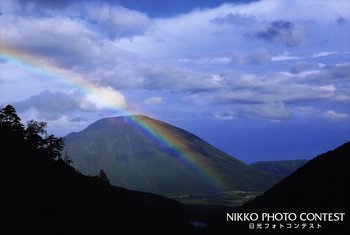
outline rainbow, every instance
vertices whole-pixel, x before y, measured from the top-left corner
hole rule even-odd
[[[214,189],[218,191],[223,191],[227,189],[224,178],[208,159],[195,152],[186,142],[178,138],[168,130],[160,125],[157,125],[153,122],[139,115],[133,115],[135,112],[129,109],[123,96],[117,91],[111,87],[107,87],[88,81],[72,71],[67,71],[40,57],[30,55],[24,52],[0,45],[0,60],[4,61],[15,66],[41,76],[47,79],[51,79],[59,82],[70,88],[77,90],[101,107],[112,109],[130,117],[130,124],[142,130],[144,134],[152,141],[161,146],[171,150],[172,155],[176,157],[179,162],[207,179]]]

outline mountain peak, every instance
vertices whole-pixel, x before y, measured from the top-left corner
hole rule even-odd
[[[169,124],[151,118],[144,115],[135,115],[104,118],[92,124],[81,132],[66,136],[66,151],[72,159],[78,169],[87,174],[96,174],[99,169],[104,169],[110,177],[111,183],[131,189],[151,192],[168,196],[192,193],[204,193],[231,190],[258,191],[264,190],[280,179],[278,176],[255,169],[221,151],[198,137],[187,131]]]
[[[125,123],[123,124],[134,122],[139,122],[142,120],[149,120],[158,121],[145,115],[142,115],[138,114],[138,115],[118,116],[110,117],[106,117],[99,120],[89,125],[85,130],[93,129],[97,128],[108,127],[112,127],[116,125],[121,125],[119,124]]]

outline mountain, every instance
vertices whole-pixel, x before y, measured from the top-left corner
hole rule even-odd
[[[273,174],[258,170],[234,158],[214,147],[198,137],[184,130],[166,123],[139,115],[131,116],[104,118],[92,124],[82,131],[77,133],[71,133],[65,137],[65,150],[73,161],[75,166],[84,173],[95,175],[100,169],[104,169],[113,184],[131,189],[155,193],[168,196],[198,193],[209,193],[228,190],[263,191],[275,184],[281,177]],[[148,129],[158,134],[158,138],[154,138],[144,129]],[[167,141],[158,141],[165,136],[167,137]],[[135,119],[144,126],[137,125]]]
[[[317,224],[321,225],[320,229],[291,229],[272,230],[268,229],[259,231],[260,234],[350,234],[349,223],[349,219],[350,205],[349,201],[350,195],[349,191],[350,181],[350,173],[349,169],[350,161],[350,142],[348,142],[333,150],[320,155],[311,160],[263,194],[248,202],[241,207],[236,209],[235,212],[244,213],[255,213],[259,214],[264,213],[281,213],[288,212],[297,214],[297,219],[292,224]],[[247,223],[226,223],[222,221],[216,221],[216,225],[212,227],[212,231],[228,231],[235,231],[244,234],[257,234],[255,229],[249,231]],[[316,217],[316,212],[319,217],[320,213],[346,213],[342,221],[331,221],[335,218],[327,216],[321,220]],[[310,213],[310,220],[302,221],[298,218],[300,218],[301,213]],[[286,222],[283,218],[282,222],[286,224]]]
[[[297,160],[291,160],[271,161],[260,161],[252,163],[250,165],[258,169],[269,172],[277,174],[284,176],[284,177],[289,175],[302,166],[308,161],[304,159],[299,159]]]

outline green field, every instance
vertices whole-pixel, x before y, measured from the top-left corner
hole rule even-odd
[[[239,206],[248,201],[251,200],[262,193],[263,192],[251,191],[227,191],[223,192],[220,192],[207,194],[205,193],[192,194],[188,194],[170,197],[171,198],[185,204],[200,205],[217,205],[233,207]]]

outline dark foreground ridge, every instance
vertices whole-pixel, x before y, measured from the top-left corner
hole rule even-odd
[[[302,213],[310,213],[311,220],[315,219],[314,214],[327,213],[332,214],[323,221],[305,221],[296,220],[292,225],[299,224],[298,229],[287,229],[287,223],[284,223],[285,229],[268,229],[264,230],[248,229],[248,222],[224,222],[226,223],[219,222],[214,226],[212,231],[219,230],[223,232],[228,231],[239,231],[243,234],[296,234],[300,233],[307,234],[350,234],[349,224],[350,202],[349,184],[350,174],[349,168],[350,162],[350,142],[348,142],[333,150],[318,156],[310,161],[262,195],[234,210],[235,212],[248,213],[256,213],[260,215],[263,213],[294,213],[298,216]],[[306,223],[308,227],[312,222],[316,228],[318,223],[322,226],[318,229],[302,229],[302,224]],[[343,217],[343,221],[329,221],[337,219],[334,213],[345,213]]]
[[[269,208],[272,210],[293,210],[304,211],[305,209],[322,212],[327,211],[342,211],[349,208],[349,202],[350,194],[348,189],[349,187],[350,173],[349,169],[350,163],[350,142],[348,142],[333,150],[318,156],[310,161],[269,190],[263,195],[258,197],[251,202],[246,204],[246,208],[260,208],[265,210]]]
[[[185,207],[176,201],[152,194],[126,190],[122,188],[111,186],[105,177],[98,176],[94,177],[82,175],[70,166],[69,158],[63,159],[53,154],[51,150],[61,150],[60,139],[53,136],[44,138],[39,135],[43,130],[42,123],[32,122],[26,129],[21,125],[19,118],[12,107],[8,106],[1,110],[0,119],[1,146],[0,165],[0,234],[7,234],[139,234],[184,234],[191,233],[192,228],[185,213]]]

